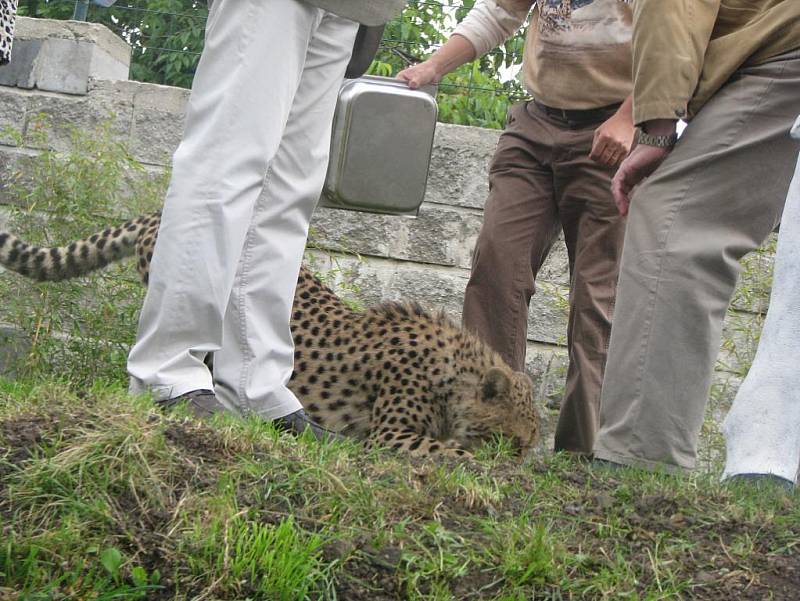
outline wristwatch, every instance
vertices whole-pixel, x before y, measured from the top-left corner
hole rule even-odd
[[[641,128],[637,128],[636,140],[637,144],[651,146],[661,148],[672,148],[678,140],[678,134],[674,133],[670,135],[651,135],[644,132]]]

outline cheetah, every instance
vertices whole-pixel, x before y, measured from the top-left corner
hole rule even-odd
[[[468,458],[477,445],[499,433],[510,439],[523,454],[531,450],[538,440],[540,419],[533,400],[531,379],[524,373],[513,371],[495,351],[442,313],[430,313],[415,303],[385,302],[361,312],[350,308],[304,266],[299,273],[291,319],[291,330],[295,346],[294,369],[289,385],[314,420],[325,427],[365,441],[370,446],[383,446],[420,456],[439,455]],[[135,253],[138,272],[145,286],[160,222],[160,212],[154,212],[62,247],[34,248],[8,232],[0,232],[0,265],[37,281],[54,281],[77,277]]]

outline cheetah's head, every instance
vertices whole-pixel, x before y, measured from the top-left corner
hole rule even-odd
[[[501,434],[513,441],[523,455],[527,454],[538,441],[540,430],[540,418],[533,401],[533,385],[531,379],[524,372],[515,372],[509,368],[493,366],[486,370],[479,383],[473,409],[476,430],[472,434],[477,437],[484,438],[489,434]]]

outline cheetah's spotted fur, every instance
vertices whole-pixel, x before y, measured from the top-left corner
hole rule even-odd
[[[532,383],[524,373],[513,372],[497,353],[442,314],[432,315],[418,305],[387,302],[359,313],[347,307],[336,295],[303,267],[298,278],[291,325],[295,346],[295,369],[289,384],[314,420],[326,427],[375,443],[420,455],[437,454],[463,456],[478,443],[500,433],[512,439],[523,452],[531,448],[538,438],[539,419],[532,400]],[[139,272],[145,284],[160,222],[160,212],[140,217],[64,247],[33,248],[9,233],[0,233],[0,265],[37,280],[58,280],[76,277],[135,252]]]

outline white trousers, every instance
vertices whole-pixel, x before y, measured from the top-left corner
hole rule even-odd
[[[275,419],[302,407],[286,385],[293,370],[293,346],[289,325],[295,287],[311,217],[322,188],[327,167],[332,119],[338,92],[352,49],[358,24],[297,0],[214,0],[207,24],[205,49],[197,69],[187,111],[185,133],[173,159],[173,170],[151,268],[148,290],[141,313],[137,338],[128,360],[131,393],[150,391],[158,399],[171,398],[197,389],[213,389],[228,409]],[[214,352],[214,379],[202,361],[208,352]]]
[[[739,390],[723,426],[727,449],[727,459],[723,478],[739,474],[773,474],[796,483],[800,466],[800,356],[800,160],[792,181],[782,217],[776,255],[770,304],[753,364]],[[800,139],[800,117],[792,130],[793,137]]]

